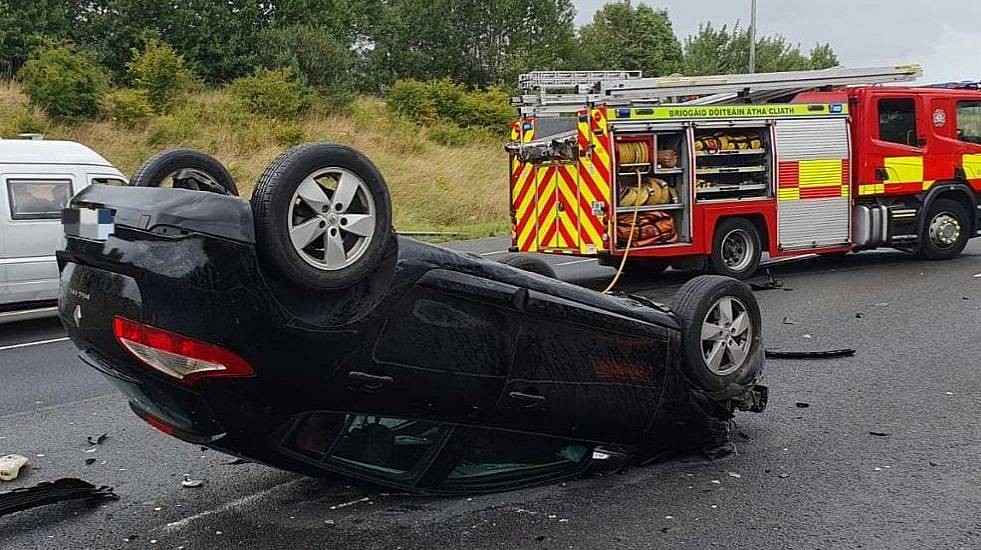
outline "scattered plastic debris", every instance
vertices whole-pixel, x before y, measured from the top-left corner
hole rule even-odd
[[[87,458],[89,459],[85,459],[85,463],[87,466],[90,465],[94,464],[96,461],[96,459],[92,458]]]
[[[13,481],[18,477],[22,468],[28,463],[28,459],[23,456],[15,454],[12,454],[0,457],[0,481]]]
[[[766,349],[765,354],[766,358],[777,359],[828,359],[855,356],[856,350],[851,348],[845,349],[821,351],[785,351]]]
[[[856,312],[858,313],[855,313],[855,318],[860,319],[862,319],[864,316],[864,314],[860,312]]]
[[[364,497],[362,498],[335,505],[333,505],[328,509],[333,510],[344,508],[356,504],[369,501],[371,499],[368,497]],[[518,510],[520,512],[524,510]]]
[[[788,478],[789,476],[789,474],[783,473],[779,474],[778,473],[778,477],[782,479]]]
[[[785,316],[782,321],[783,324],[790,325],[795,325],[799,324],[798,322],[791,320],[789,316]]]
[[[192,479],[188,476],[186,474],[181,484],[185,488],[199,488],[205,485],[207,482],[206,480],[198,479]]]
[[[97,488],[93,485],[80,479],[66,478],[51,482],[44,482],[32,487],[21,488],[0,494],[0,516],[51,504],[72,500],[83,500],[91,504],[96,504],[109,500],[118,500],[118,496],[114,494],[112,488],[104,486]]]
[[[882,437],[886,437],[890,435],[889,433],[873,431],[869,431],[869,434],[873,436]]]
[[[810,404],[805,402],[798,402],[794,405],[798,408],[802,408],[801,409],[810,407]]]
[[[710,480],[710,483],[715,484],[721,484],[721,481],[719,480],[717,480],[713,479],[715,480]]]
[[[101,445],[107,438],[109,433],[104,433],[94,438],[90,436],[86,438],[90,445]]]
[[[880,302],[875,304],[876,307],[880,307],[882,308],[889,307],[891,304],[887,302]]]
[[[738,479],[742,477],[741,474],[732,471],[728,471],[727,474],[730,477]]]

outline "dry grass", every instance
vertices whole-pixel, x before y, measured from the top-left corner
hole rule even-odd
[[[20,131],[41,129],[49,139],[67,139],[82,142],[96,150],[129,175],[143,160],[155,152],[171,147],[189,147],[202,150],[218,158],[234,175],[243,196],[250,196],[258,177],[269,162],[290,144],[306,141],[329,141],[354,146],[373,160],[387,180],[393,195],[395,226],[403,230],[455,230],[482,236],[505,231],[507,212],[507,159],[500,142],[477,137],[474,143],[455,148],[432,143],[425,128],[388,115],[382,100],[362,98],[339,113],[317,106],[295,122],[286,123],[243,112],[221,91],[196,93],[167,115],[151,118],[145,126],[131,129],[106,121],[67,125],[50,122],[37,110],[33,109],[15,84],[0,82],[0,137],[15,137]]]

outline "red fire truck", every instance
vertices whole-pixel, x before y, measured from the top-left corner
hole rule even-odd
[[[507,148],[509,153],[513,251],[595,256],[605,265],[658,271],[670,266],[707,270],[741,279],[754,274],[764,251],[772,258],[818,253],[826,255],[888,246],[932,259],[950,259],[961,253],[968,239],[981,233],[981,91],[974,89],[887,86],[883,84],[915,80],[923,73],[916,65],[866,69],[839,69],[746,75],[645,78],[633,72],[539,72],[521,76],[523,95],[514,99],[520,113]]]

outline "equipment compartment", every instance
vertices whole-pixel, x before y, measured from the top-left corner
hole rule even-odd
[[[707,200],[756,198],[769,196],[772,183],[772,143],[769,126],[751,126],[735,125],[728,127],[715,126],[695,128],[694,137],[696,196],[699,201]]]
[[[616,167],[617,178],[614,192],[616,201],[616,248],[625,249],[629,239],[631,249],[690,242],[690,190],[691,164],[687,143],[687,130],[676,127],[659,132],[619,134],[615,137]],[[633,239],[629,238],[633,226]]]

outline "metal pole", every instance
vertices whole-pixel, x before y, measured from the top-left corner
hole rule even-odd
[[[751,0],[751,19],[749,37],[750,42],[749,47],[749,73],[755,73],[756,59],[756,38],[757,0]]]

